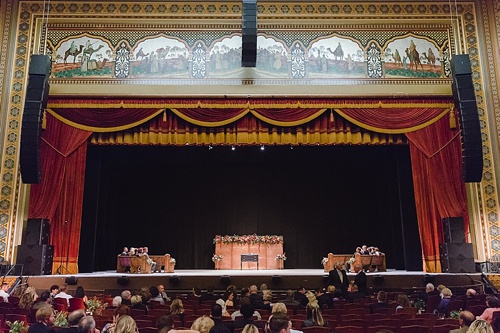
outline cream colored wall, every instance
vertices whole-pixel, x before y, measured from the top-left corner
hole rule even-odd
[[[450,19],[447,15],[436,16],[431,13],[415,13],[404,18],[401,22],[424,26],[430,17],[444,25],[453,24],[453,35],[458,53],[467,52],[471,48],[477,48],[479,64],[475,69],[475,82],[481,86],[477,93],[479,108],[487,111],[480,116],[483,122],[485,173],[485,178],[482,183],[468,185],[468,192],[471,216],[471,238],[475,244],[476,258],[482,261],[487,259],[493,254],[500,254],[500,230],[498,226],[499,204],[498,180],[500,112],[497,84],[500,69],[493,64],[499,63],[500,1],[476,0],[475,3],[470,1],[455,1],[460,5],[470,9],[467,14]],[[0,166],[0,258],[11,260],[14,254],[14,246],[20,242],[20,231],[26,216],[27,202],[27,187],[20,182],[18,157],[21,115],[15,112],[15,108],[22,109],[23,101],[16,99],[17,95],[24,97],[24,92],[15,92],[14,83],[26,85],[26,77],[16,78],[14,74],[18,70],[26,72],[29,53],[37,53],[39,38],[33,18],[40,22],[41,12],[33,10],[32,18],[20,18],[17,9],[29,2],[16,0],[7,0],[0,3],[1,20],[2,52],[0,59],[1,101],[2,111],[1,116],[0,143],[2,162]],[[389,22],[381,22],[367,14],[339,15],[335,18],[330,15],[305,14],[298,16],[291,13],[272,14],[267,12],[259,17],[259,24],[270,29],[274,26],[302,29],[309,27],[359,23],[381,25]],[[409,82],[404,84],[373,84],[362,86],[339,85],[336,89],[336,96],[425,95],[452,95],[448,83],[429,85]],[[96,82],[90,84],[84,82],[76,84],[57,83],[52,85],[50,94],[65,95],[74,95],[82,92],[86,95],[164,95],[165,87],[157,86],[112,85]],[[68,12],[53,18],[51,22],[99,23],[148,22],[148,14],[92,13],[92,21],[81,13]],[[168,13],[156,20],[160,26],[164,22],[171,24],[192,24],[207,27],[211,24],[216,27],[222,24],[239,25],[241,21],[237,14],[213,15],[206,12],[202,21],[197,16]],[[252,87],[251,94],[255,96],[266,95],[330,95],[331,86],[306,86]],[[25,64],[14,63],[15,50],[19,50],[18,27],[21,21],[31,24],[27,34],[31,40],[26,43],[27,54],[24,58]],[[245,96],[250,94],[247,86],[224,87],[210,86],[200,87],[208,95],[220,96],[229,93]],[[171,86],[170,93],[176,95],[190,95],[193,87]],[[372,4],[379,6],[385,2],[378,1],[360,1],[363,5]],[[122,0],[104,4],[115,4],[118,9],[120,4],[137,2]],[[474,25],[478,30],[467,31],[467,22]],[[29,1],[30,6],[43,5],[42,1]],[[66,1],[52,0],[50,5],[55,6],[59,3],[70,3]],[[101,3],[101,1],[72,1],[76,3]],[[431,2],[446,6],[448,0]],[[176,1],[163,1],[151,4],[170,4]],[[415,4],[415,1],[401,1],[400,4]],[[272,1],[259,1],[259,4],[269,5]],[[343,4],[356,5],[352,0]],[[430,1],[422,1],[427,7]],[[306,2],[313,5],[321,2]],[[287,2],[291,7],[294,2]]]

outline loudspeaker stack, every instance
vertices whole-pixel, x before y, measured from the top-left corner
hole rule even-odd
[[[472,72],[469,55],[464,54],[460,55],[453,55],[451,62],[451,69],[453,78],[452,89],[455,107],[459,111],[460,127],[461,125],[462,162],[463,170],[462,174],[464,182],[480,182],[482,177],[483,169],[482,143],[480,123],[472,78]]]
[[[48,245],[50,230],[50,225],[48,219],[28,219],[26,229],[23,235],[22,244],[17,247],[17,257],[16,264],[23,264],[23,274],[28,275],[49,275],[52,273],[53,253],[54,249],[52,245]]]
[[[23,182],[27,184],[38,184],[41,178],[40,165],[40,139],[42,128],[42,122],[43,112],[47,105],[50,86],[49,83],[49,78],[51,70],[51,60],[49,56],[45,55],[32,55],[29,68],[28,86],[27,87],[23,114],[21,134],[20,159],[21,175]]]
[[[257,0],[243,0],[242,25],[242,67],[256,67],[257,49]]]
[[[445,243],[439,245],[441,264],[443,273],[475,273],[475,265],[472,244],[465,242],[464,222],[462,217],[448,217],[443,219],[443,230]]]

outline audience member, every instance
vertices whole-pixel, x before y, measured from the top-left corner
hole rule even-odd
[[[122,315],[117,321],[113,333],[137,333],[138,331],[137,326],[135,321],[131,316],[127,315]]]
[[[132,309],[144,310],[147,311],[147,307],[146,305],[142,303],[142,297],[139,295],[135,295],[131,297]]]
[[[122,300],[121,296],[115,296],[112,301],[112,307],[116,308],[120,306],[122,304]]]
[[[434,285],[431,283],[427,283],[426,286],[425,290],[421,292],[420,296],[420,300],[421,299],[426,302],[429,295],[439,295],[440,293],[439,291],[435,289]]]
[[[411,305],[409,299],[407,295],[403,293],[399,293],[397,296],[396,303],[397,301],[396,313],[397,313],[399,309],[410,307],[411,307]]]
[[[269,303],[265,303],[262,294],[258,294],[258,290],[256,285],[252,285],[249,287],[250,295],[250,300],[252,305],[255,309],[259,309],[270,310],[270,305]]]
[[[353,282],[355,283],[358,288],[358,291],[364,295],[362,296],[364,296],[368,295],[367,278],[366,274],[363,270],[361,265],[357,263],[354,267],[355,272],[357,273],[355,277]]]
[[[121,294],[122,301],[121,304],[126,305],[131,307],[132,306],[131,299],[132,295],[130,291],[128,290],[124,290]]]
[[[0,288],[0,297],[2,297],[4,301],[4,302],[8,302],[9,292],[8,294],[9,286],[6,282],[3,282]]]
[[[158,333],[167,333],[174,328],[174,321],[172,317],[168,315],[167,315],[160,317],[157,322],[157,325]]]
[[[304,308],[307,306],[308,300],[306,296],[305,295],[306,291],[304,287],[299,285],[295,293],[294,294],[294,300],[298,302],[299,302],[301,307]]]
[[[281,313],[277,313],[271,316],[269,320],[269,333],[290,333],[290,327],[291,329],[290,321],[289,317],[285,314]]]
[[[493,329],[490,323],[486,321],[481,319],[477,319],[472,323],[467,331],[467,333],[494,333]]]
[[[385,308],[389,308],[389,304],[387,302],[387,294],[386,292],[381,290],[381,291],[378,292],[377,297],[377,302],[370,305],[370,313],[374,313],[375,308],[376,309]]]
[[[194,286],[192,289],[192,293],[187,295],[187,299],[190,300],[196,300],[200,301],[201,296],[202,294],[201,287],[197,286]]]
[[[237,296],[235,291],[228,291],[230,290],[226,291],[223,297],[224,302],[225,300],[225,306],[227,307],[234,308]]]
[[[294,291],[290,289],[286,291],[286,295],[284,300],[280,301],[284,304],[288,307],[288,308],[293,309],[295,315],[297,313],[297,309],[301,306],[300,302],[294,300]]]
[[[78,324],[77,328],[77,332],[80,333],[99,333],[100,331],[96,328],[96,324],[94,318],[91,316],[83,316],[85,317],[81,318]]]
[[[243,328],[248,324],[252,324],[258,327],[259,328],[263,328],[263,324],[259,322],[255,322],[252,318],[254,314],[255,309],[254,309],[253,305],[250,304],[245,302],[241,305],[240,312],[243,317],[242,318],[238,318],[234,321],[233,325],[233,329],[242,328]]]
[[[288,312],[287,309],[286,305],[283,303],[279,302],[275,304],[274,304],[272,308],[272,313],[268,320],[266,328],[268,329],[264,331],[268,331],[269,326],[269,322],[272,316],[278,313],[281,314],[287,315]],[[293,330],[295,329],[290,329],[290,332],[295,333],[299,333],[303,331]]]
[[[80,321],[84,316],[85,318],[85,312],[83,309],[79,309],[72,312],[68,315],[67,319],[68,323],[68,327],[60,328],[57,333],[78,333],[78,326]]]
[[[149,287],[149,291],[151,295],[151,301],[158,302],[162,305],[166,304],[164,299],[160,293],[158,287],[154,286]]]
[[[466,294],[466,298],[469,299],[476,298],[477,294],[476,290],[471,288],[469,288],[468,290],[467,288]]]
[[[452,293],[451,290],[445,287],[441,291],[442,298],[437,307],[434,311],[434,313],[441,317],[445,317],[448,313],[449,305],[450,307]]]
[[[36,323],[30,326],[27,333],[52,333],[55,331],[51,328],[54,324],[54,312],[52,306],[46,306],[48,307],[43,307],[36,311]]]
[[[67,283],[63,284],[59,287],[59,293],[53,297],[55,298],[53,299],[58,298],[63,298],[67,300],[68,307],[69,305],[69,299],[73,297],[71,295],[67,293],[68,287]]]
[[[219,304],[214,304],[211,310],[211,318],[214,322],[214,326],[210,329],[210,333],[230,333],[230,329],[222,319],[223,313],[223,309],[221,305]]]
[[[333,299],[324,293],[323,288],[319,287],[318,286],[315,290],[315,296],[318,302],[320,308],[323,309],[326,307],[329,308],[333,308]]]
[[[259,331],[258,329],[255,325],[249,324],[247,325],[243,328],[242,333],[259,333]]]
[[[54,298],[59,292],[59,286],[57,285],[52,285],[50,288],[50,302],[51,304]]]
[[[161,284],[157,286],[158,290],[160,295],[164,301],[165,302],[171,301],[170,300],[170,299],[165,291],[164,285]]]
[[[233,321],[237,319],[237,317],[243,316],[243,315],[240,310],[243,305],[251,305],[250,300],[248,297],[243,297],[240,301],[239,305],[237,306],[237,310],[232,313],[231,316],[231,317]],[[258,321],[262,319],[261,315],[258,311],[254,310],[254,312],[252,315],[252,317],[257,317]]]
[[[347,298],[347,299],[350,303],[354,303],[354,300],[359,299],[363,299],[365,296],[365,294],[364,294],[358,290],[358,286],[354,283],[351,283],[348,289]]]
[[[450,330],[449,333],[466,333],[469,327],[475,319],[474,315],[469,311],[461,311],[459,315],[459,319],[460,327],[459,329]]]
[[[484,320],[491,324],[493,320],[493,313],[499,311],[500,311],[500,303],[499,299],[495,296],[490,295],[486,297],[486,303],[487,307],[478,319]]]
[[[175,317],[176,316],[178,317],[181,322],[183,328],[185,324],[184,317],[184,309],[182,301],[179,299],[174,299],[171,304],[170,307],[170,315]]]
[[[49,291],[43,291],[40,296],[31,307],[32,310],[37,310],[45,306],[51,306],[50,303],[50,295]]]
[[[87,305],[88,299],[88,298],[85,293],[83,286],[78,286],[75,291],[74,296],[76,298],[82,298],[85,305]]]
[[[328,326],[328,321],[323,318],[321,310],[318,304],[310,302],[308,305],[308,318],[304,321],[303,326],[306,327],[321,326],[319,327]]]
[[[113,322],[105,325],[102,330],[103,333],[111,333],[113,332],[115,327],[118,320],[121,316],[130,315],[131,315],[131,308],[128,306],[123,304],[114,309],[113,314]]]
[[[199,332],[200,333],[209,333],[211,329],[214,325],[214,321],[209,317],[204,315],[204,316],[197,318],[193,323],[191,327],[191,329]]]
[[[201,295],[200,300],[199,298],[200,304],[206,302],[204,303],[211,301],[215,301],[220,297],[214,293],[215,288],[213,285],[209,285],[208,287],[207,285],[207,292]]]
[[[20,297],[18,307],[21,308],[27,309],[31,309],[33,305],[38,297],[38,296],[34,287],[28,287],[25,291]]]

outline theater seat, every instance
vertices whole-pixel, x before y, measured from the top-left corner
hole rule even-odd
[[[74,297],[69,299],[69,305],[68,312],[72,312],[76,310],[83,309],[84,311],[86,307],[82,298],[76,298]]]

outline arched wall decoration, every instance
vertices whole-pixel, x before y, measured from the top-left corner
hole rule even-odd
[[[382,46],[393,37],[406,35],[410,30],[415,36],[428,36],[445,50],[456,53],[456,39],[463,43],[458,49],[467,51],[471,56],[473,75],[483,129],[483,144],[485,167],[483,182],[477,185],[477,194],[482,197],[473,199],[479,213],[473,217],[482,230],[485,245],[480,254],[487,257],[500,252],[500,234],[498,230],[498,195],[490,142],[491,138],[483,84],[481,52],[479,46],[475,7],[472,1],[459,1],[457,15],[453,15],[453,30],[450,26],[448,3],[408,3],[404,4],[356,3],[346,2],[341,4],[321,3],[294,4],[274,3],[262,3],[258,12],[264,19],[261,31],[282,40],[294,50],[296,45],[307,47],[312,40],[335,33],[359,39],[366,48],[373,41]],[[167,30],[170,36],[186,40],[193,47],[199,39],[195,34],[187,35],[174,20],[192,21],[191,28],[202,31],[210,26],[196,22],[198,18],[193,19],[194,14],[208,20],[215,15],[227,18],[228,24],[218,24],[219,31],[213,30],[208,36],[206,45],[230,32],[237,31],[240,22],[234,23],[241,18],[241,5],[237,3],[192,3],[158,2],[134,4],[127,2],[112,3],[57,1],[52,0],[47,45],[52,47],[64,39],[79,35],[84,31],[111,43],[114,52],[130,52],[132,46],[144,36],[154,36]],[[7,90],[4,128],[5,138],[2,155],[0,206],[0,259],[13,260],[14,234],[17,226],[22,224],[23,216],[19,214],[21,183],[17,170],[19,166],[17,158],[19,145],[20,124],[29,55],[43,49],[38,40],[44,1],[19,1],[18,15],[13,24],[8,19],[4,24],[16,34],[12,48],[5,39],[2,47],[11,50],[13,61],[8,72],[12,73]],[[449,81],[445,79],[366,78],[362,80],[324,80],[324,85],[385,85],[390,96],[393,84],[409,84],[413,94],[418,94],[419,86],[439,85]],[[90,85],[96,86],[109,84],[110,87],[123,84],[132,84],[121,77],[106,79],[93,77],[80,80],[70,78],[52,79],[53,86]],[[156,19],[170,17],[173,21],[160,28],[141,23],[127,25],[133,29],[125,40],[118,24],[112,23],[112,18],[125,17],[131,14],[139,20]],[[387,23],[375,24],[362,23],[364,18],[372,19],[374,14],[380,17],[408,17],[423,21],[414,27],[409,22],[399,31],[387,30]],[[295,31],[305,27],[285,20],[298,16],[314,18],[318,28],[308,30],[299,42],[294,36]],[[273,80],[253,79],[251,84],[286,85],[303,77],[300,71],[289,80]],[[164,79],[145,82],[135,82],[138,86],[148,84],[180,84],[175,79]],[[82,17],[89,14],[107,23],[103,25],[85,21]],[[345,26],[330,24],[332,18],[344,18]],[[240,80],[227,80],[227,84],[242,84]],[[72,21],[71,27],[66,23],[59,23],[63,19]],[[275,29],[286,21],[286,29]],[[483,10],[489,6],[484,0],[481,5]],[[7,9],[13,9],[11,0],[7,5]],[[274,19],[277,23],[265,22]],[[489,56],[494,51],[487,50]]]

